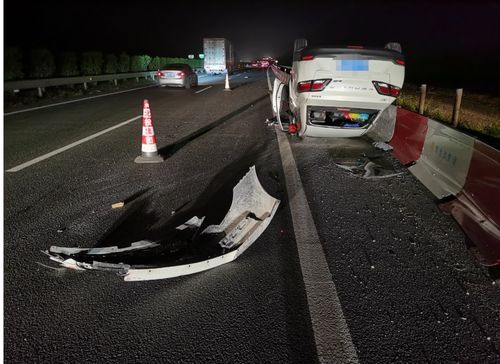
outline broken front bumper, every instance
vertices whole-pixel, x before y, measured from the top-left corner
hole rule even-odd
[[[260,183],[254,165],[233,189],[233,199],[229,210],[220,224],[207,226],[203,231],[199,232],[205,218],[194,216],[183,224],[176,227],[177,232],[193,232],[190,240],[196,244],[215,242],[219,247],[222,254],[196,260],[181,259],[176,262],[189,261],[183,264],[168,263],[163,266],[157,263],[151,265],[142,263],[138,257],[169,255],[163,243],[144,240],[133,243],[128,247],[70,248],[52,246],[44,253],[64,267],[79,270],[88,270],[111,271],[123,276],[125,281],[137,281],[162,279],[191,274],[211,269],[234,260],[253,244],[270,223],[279,205],[280,201],[267,194]]]

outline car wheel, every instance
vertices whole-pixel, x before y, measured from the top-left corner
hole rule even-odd
[[[191,77],[189,77],[185,79],[185,87],[186,89],[190,89],[191,87]]]

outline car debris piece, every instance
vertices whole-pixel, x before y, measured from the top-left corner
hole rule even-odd
[[[392,168],[387,168],[387,167],[377,163],[369,158],[337,158],[334,162],[336,166],[342,169],[346,170],[350,172],[354,175],[359,176],[366,179],[373,179],[388,178],[397,176],[402,174],[405,172],[397,172]]]
[[[116,246],[107,247],[85,248],[69,248],[54,246],[49,247],[49,253],[69,255],[72,255],[84,252],[91,255],[100,255],[111,254],[129,251],[136,250],[145,249],[155,247],[159,245],[159,243],[144,240],[132,243],[130,246],[123,248],[119,248]]]
[[[112,209],[116,209],[124,207],[124,202],[116,202],[118,203],[113,203],[112,205]]]
[[[196,216],[194,216],[183,224],[176,227],[177,230],[184,230],[188,228],[199,228],[203,222],[205,217],[199,218]]]
[[[276,213],[280,201],[274,198],[267,193],[259,182],[254,165],[249,170],[233,189],[231,206],[219,225],[209,225],[200,233],[205,217],[194,216],[173,230],[180,234],[194,232],[190,243],[202,245],[214,241],[220,254],[216,255],[209,253],[206,259],[197,255],[176,260],[173,264],[160,264],[141,261],[141,257],[149,256],[155,258],[162,257],[178,250],[168,250],[167,245],[157,241],[142,240],[123,247],[68,248],[64,247],[51,246],[48,251],[43,252],[52,260],[67,268],[78,270],[91,270],[110,271],[124,277],[125,281],[157,280],[191,274],[207,270],[235,260],[240,255],[258,238],[267,227]],[[197,239],[194,243],[191,241]]]
[[[374,142],[373,145],[375,148],[380,149],[384,151],[389,151],[393,150],[393,147],[390,145],[384,142]]]

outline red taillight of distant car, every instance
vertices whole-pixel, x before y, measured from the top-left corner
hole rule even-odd
[[[319,79],[321,80],[317,80],[303,81],[298,83],[297,87],[297,91],[300,92],[315,92],[322,91],[328,84],[331,80],[329,79]]]
[[[183,78],[185,76],[185,72],[182,71],[178,73],[178,77]]]
[[[314,56],[310,55],[304,55],[306,56],[302,56],[302,60],[313,60],[314,58]]]
[[[164,75],[164,73],[160,71],[158,71],[157,74],[158,77],[163,77]]]
[[[373,82],[373,83],[378,93],[383,95],[395,97],[399,97],[399,96],[401,92],[401,88],[398,87],[384,82],[374,81]]]
[[[393,62],[395,63],[399,65],[405,66],[403,65],[405,65],[405,61],[401,59],[397,59]]]

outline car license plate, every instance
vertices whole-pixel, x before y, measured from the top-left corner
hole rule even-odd
[[[173,78],[175,77],[175,73],[173,72],[166,72],[166,77],[169,78]]]
[[[336,67],[337,71],[368,71],[369,67],[368,60],[339,60],[337,61],[337,65]]]

